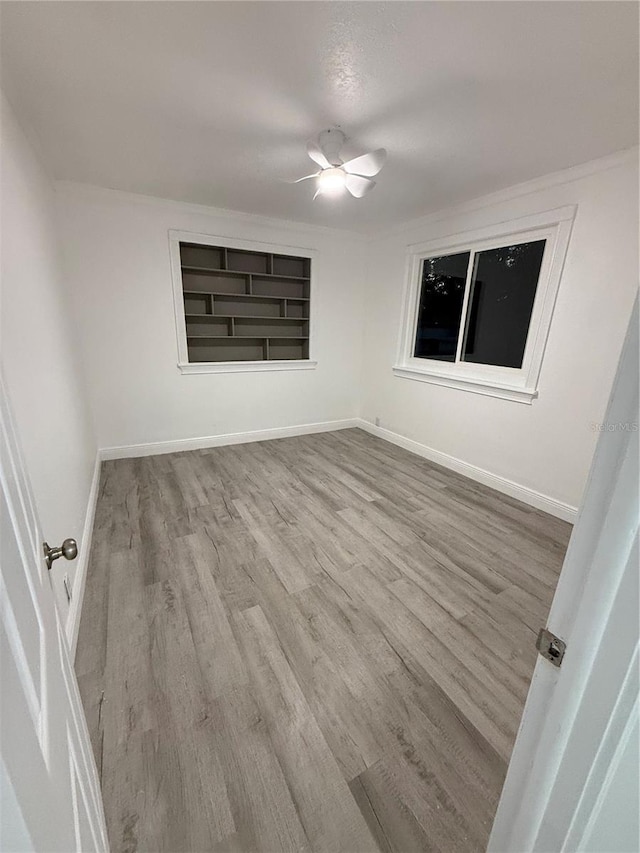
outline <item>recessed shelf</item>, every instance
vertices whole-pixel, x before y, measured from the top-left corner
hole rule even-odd
[[[311,262],[310,258],[181,242],[180,251],[187,348],[189,363],[257,361],[304,361],[309,359],[309,350]]]
[[[216,314],[196,314],[184,314],[187,320],[192,319],[202,320],[208,318],[213,320],[222,319],[258,320],[279,321],[298,323],[307,322],[309,318],[303,317],[290,317],[276,316],[260,315]]]
[[[310,259],[276,254],[272,255],[271,272],[275,275],[306,278],[310,278]]]
[[[187,340],[223,340],[227,341],[242,340],[269,340],[290,342],[291,341],[300,341],[309,340],[309,336],[301,336],[297,335],[293,336],[255,335],[193,335],[187,334]]]
[[[204,296],[225,297],[236,299],[268,300],[282,302],[282,301],[293,302],[308,302],[311,300],[307,297],[300,297],[278,296],[258,294],[219,293],[210,291],[200,291],[184,290],[184,295],[195,296]]]
[[[183,272],[191,274],[199,274],[216,276],[221,274],[241,278],[251,276],[256,278],[277,279],[298,282],[308,282],[311,278],[304,276],[299,276],[281,275],[273,273],[254,272],[231,269],[223,270],[219,268],[184,265],[182,267]]]
[[[270,254],[261,252],[247,251],[228,248],[224,249],[226,260],[226,267],[228,270],[261,273],[268,273],[270,266]]]
[[[253,273],[251,273],[235,270],[230,270],[213,267],[209,267],[188,265],[182,265],[182,269],[183,273],[194,274],[199,274],[215,276],[225,276],[241,278],[245,278]]]

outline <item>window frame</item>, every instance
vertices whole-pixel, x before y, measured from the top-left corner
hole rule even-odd
[[[177,352],[177,368],[183,374],[268,372],[290,370],[309,370],[317,368],[317,361],[314,357],[315,351],[315,306],[317,250],[299,246],[291,246],[258,241],[250,241],[213,235],[170,229],[168,233]],[[281,255],[303,256],[310,259],[309,302],[309,355],[308,359],[258,360],[207,362],[190,362],[188,353],[180,249],[180,242],[247,251],[262,252]]]
[[[407,245],[406,271],[397,359],[392,369],[396,376],[529,404],[538,396],[541,367],[573,223],[577,207],[572,205],[452,235],[426,243]],[[460,361],[466,329],[470,284],[477,252],[542,239],[546,240],[521,369]],[[422,268],[424,259],[470,251],[455,362],[414,357],[422,282]]]

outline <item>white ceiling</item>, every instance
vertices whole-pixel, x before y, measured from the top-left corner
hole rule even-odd
[[[630,2],[2,2],[2,86],[22,122],[30,127],[54,177],[305,222],[371,231],[522,181],[638,144],[638,4]],[[313,181],[293,186],[285,181],[314,171],[305,153],[305,140],[336,123],[348,134],[347,156],[384,146],[390,155],[375,190],[365,199],[311,200]]]

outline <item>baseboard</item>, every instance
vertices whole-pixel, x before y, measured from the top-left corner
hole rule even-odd
[[[442,466],[455,471],[469,478],[568,522],[574,523],[577,517],[578,508],[520,484],[432,448],[387,429],[378,426],[359,418],[358,426],[368,432]]]
[[[99,487],[101,465],[102,457],[99,449],[96,457],[80,544],[74,581],[72,598],[66,622],[66,632],[72,664],[75,658],[82,605],[86,583],[87,573]]]
[[[218,435],[123,446],[102,448],[100,454],[102,460],[109,460],[154,455],[243,443],[262,441],[337,430],[356,427],[361,425],[360,419],[345,419],[341,420],[307,424],[246,432],[242,432]]]

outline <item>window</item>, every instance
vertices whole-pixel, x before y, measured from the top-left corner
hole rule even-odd
[[[546,241],[537,240],[532,242],[517,244],[479,252],[475,255],[468,299],[468,308],[462,355],[463,361],[516,368],[521,368]]]
[[[455,362],[468,267],[470,262],[470,252],[458,254],[424,259],[422,267],[422,282],[414,352],[415,357]]]
[[[170,231],[170,238],[178,346],[178,367],[184,373],[223,372],[243,372],[257,370],[305,369],[316,366],[310,357],[312,253],[294,254],[286,248],[234,241]]]
[[[399,357],[393,373],[402,378],[414,379],[529,403],[537,396],[541,363],[575,209],[564,208],[515,222],[510,230],[504,226],[456,236],[440,243],[410,248],[408,272]]]

